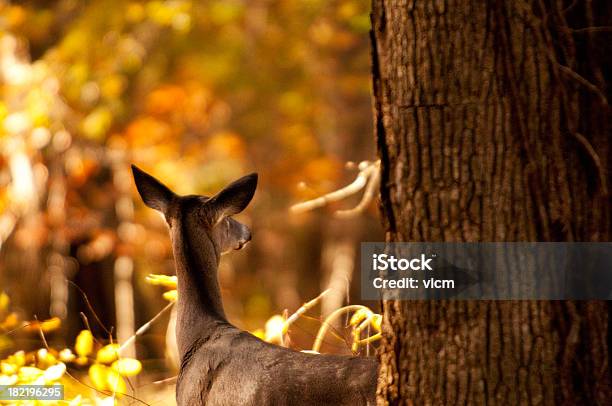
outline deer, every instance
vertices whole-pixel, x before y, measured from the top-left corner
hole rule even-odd
[[[157,179],[132,164],[133,177],[139,194],[145,205],[160,212],[165,219],[169,230],[178,283],[176,338],[180,360],[180,365],[175,397],[179,406],[216,405],[374,405],[379,363],[372,357],[306,353],[268,343],[231,324],[225,316],[217,274],[218,266],[222,255],[242,248],[251,240],[251,232],[247,226],[232,218],[246,208],[254,196],[259,176],[255,173],[239,178],[211,197],[196,195],[178,196]]]

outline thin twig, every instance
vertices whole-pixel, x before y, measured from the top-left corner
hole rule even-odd
[[[35,323],[25,323],[20,326],[14,328],[5,332],[2,332],[2,334],[0,334],[0,336],[7,336],[12,334],[27,327],[37,324]]]
[[[101,321],[97,314],[94,310],[87,296],[83,290],[75,283],[71,281],[66,279],[67,282],[75,287],[81,294],[89,310],[93,315],[96,321],[100,326],[107,334],[108,335],[112,335],[111,331],[107,329]]]
[[[133,343],[137,337],[141,335],[163,314],[173,306],[175,302],[170,302],[160,311],[151,319],[140,327],[137,331],[122,344],[120,346],[116,352],[120,353],[127,347]]]
[[[157,385],[161,384],[165,384],[172,383],[178,379],[178,375],[171,377],[156,381],[153,382],[153,384]]]
[[[39,321],[37,317],[37,315],[34,315],[35,320],[38,322],[39,332],[39,334],[41,338],[46,349],[49,350],[49,347],[45,337],[44,333],[42,329],[42,326]]]
[[[328,347],[331,347],[338,350],[343,350],[350,349],[348,338],[341,335],[339,331],[334,328],[336,327],[330,326],[331,331],[328,333],[335,339],[344,343],[344,346],[333,343],[326,339],[325,338],[321,343]],[[301,331],[305,335],[314,340],[316,337],[316,335],[300,326],[296,324],[295,328]],[[307,317],[314,320],[321,321],[319,318]]]
[[[313,307],[326,295],[331,291],[331,289],[327,289],[313,299],[305,303],[285,321],[285,328],[287,328],[292,324],[307,311]]]

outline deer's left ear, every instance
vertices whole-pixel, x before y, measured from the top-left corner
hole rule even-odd
[[[136,185],[139,193],[145,204],[149,207],[159,211],[165,214],[169,206],[175,195],[172,191],[152,176],[141,170],[133,164],[131,167]]]
[[[226,216],[231,216],[239,213],[245,209],[253,198],[257,186],[258,176],[256,173],[252,173],[241,178],[233,182],[217,194],[210,199],[210,203],[214,205],[219,214],[219,218]]]

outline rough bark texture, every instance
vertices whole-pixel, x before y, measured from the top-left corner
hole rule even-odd
[[[453,1],[373,1],[372,28],[375,123],[382,168],[381,205],[388,241],[609,241],[611,234],[610,174],[609,73],[603,68],[610,65],[610,34],[601,26],[611,26],[610,5],[603,1]],[[384,338],[380,347],[381,369],[378,390],[379,404],[610,404],[608,304],[601,302],[384,301]]]

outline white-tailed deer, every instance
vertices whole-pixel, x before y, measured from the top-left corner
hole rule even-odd
[[[169,227],[178,280],[178,293],[176,334],[181,363],[176,392],[178,406],[215,405],[358,405],[374,404],[378,364],[371,358],[334,355],[316,355],[303,353],[267,343],[250,334],[235,327],[227,321],[222,304],[216,270],[222,253],[241,248],[251,239],[250,229],[230,217],[244,210],[253,197],[257,184],[257,174],[250,174],[235,181],[213,197],[195,196],[178,196],[157,180],[136,167],[132,166],[136,186],[145,204],[163,214]]]

